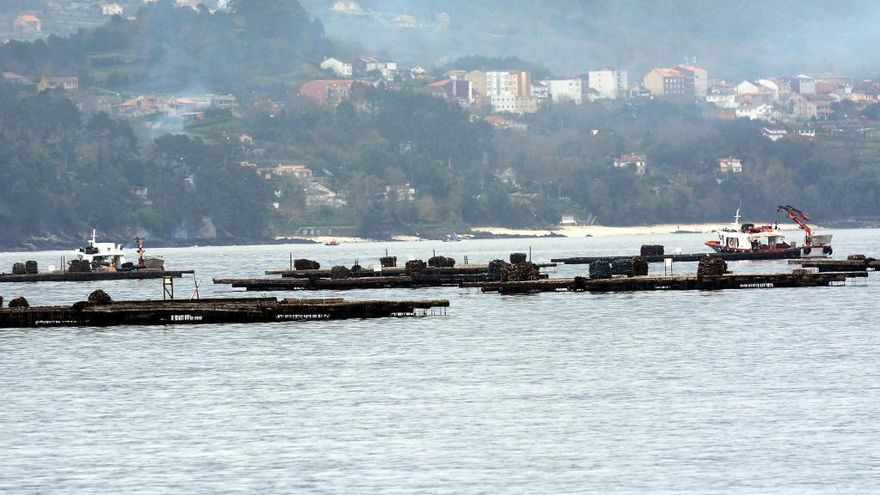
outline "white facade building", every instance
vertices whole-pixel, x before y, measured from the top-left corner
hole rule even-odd
[[[743,80],[736,87],[736,95],[747,95],[756,94],[760,92],[760,88],[756,85],[748,81]]]
[[[538,99],[533,96],[492,96],[490,100],[493,111],[499,113],[513,113],[520,114],[535,113],[538,108]]]
[[[547,81],[551,98],[554,103],[559,103],[568,101],[580,106],[582,102],[582,83],[580,78],[573,78],[575,79],[553,80]]]
[[[736,118],[747,118],[751,120],[755,120],[772,121],[773,113],[773,106],[768,104],[745,104],[739,106],[736,110]]]
[[[323,70],[328,70],[332,71],[337,75],[341,77],[351,77],[353,73],[353,69],[352,64],[346,63],[331,57],[324,60],[319,67]]]
[[[736,95],[731,93],[711,93],[706,96],[706,102],[712,104],[717,107],[723,109],[736,109],[737,107]]]
[[[622,71],[609,69],[588,72],[588,87],[598,93],[598,98],[603,99],[615,99],[625,97],[628,87],[628,76],[626,71]]]
[[[531,87],[529,73],[520,71],[489,71],[485,73],[486,79],[486,96],[530,96]]]
[[[102,15],[107,16],[123,15],[123,8],[119,4],[113,3],[105,4],[101,5]]]

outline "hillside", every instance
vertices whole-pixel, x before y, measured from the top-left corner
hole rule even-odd
[[[840,4],[814,0],[757,1],[687,0],[648,2],[637,0],[565,0],[538,2],[531,0],[489,0],[476,2],[467,0],[362,0],[358,12],[333,12],[334,0],[304,0],[304,6],[322,18],[329,36],[359,43],[374,52],[425,66],[438,64],[467,55],[514,56],[547,66],[558,75],[573,75],[604,66],[616,66],[640,75],[652,67],[680,63],[685,57],[695,58],[712,73],[725,78],[755,77],[764,74],[793,74],[812,71],[839,71],[865,75],[876,74],[880,55],[868,48],[880,44],[880,34],[875,27],[880,19],[880,4],[867,0],[857,0]]]

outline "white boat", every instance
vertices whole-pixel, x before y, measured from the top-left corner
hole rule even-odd
[[[796,242],[787,240],[784,233],[780,230],[778,224],[760,226],[750,223],[740,223],[740,210],[737,209],[734,221],[731,226],[715,232],[719,240],[708,240],[705,244],[718,253],[749,253],[757,256],[764,255],[768,258],[824,258],[829,257],[834,253],[831,244],[832,234],[815,235],[807,223],[811,218],[802,211],[789,205],[779,206],[777,211],[784,212],[805,232],[805,238],[803,244],[798,246]]]
[[[96,231],[94,228],[87,245],[79,249],[75,255],[78,261],[87,261],[91,266],[93,270],[106,270],[111,271],[122,270],[123,266],[126,262],[126,258],[121,244],[110,242],[97,242]]]

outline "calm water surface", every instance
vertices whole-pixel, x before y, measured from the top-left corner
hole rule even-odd
[[[698,292],[500,296],[453,288],[316,293],[354,298],[449,298],[452,305],[446,317],[275,324],[0,330],[0,491],[11,493],[414,493],[874,493],[880,486],[880,341],[877,322],[878,274],[845,287]],[[289,253],[332,263],[372,265],[387,249],[402,260],[438,253],[480,263],[531,247],[535,261],[560,256],[632,252],[648,242],[700,252],[704,233],[571,239],[396,243],[326,246],[266,246],[157,249],[169,268],[194,268],[202,296],[244,295],[210,283],[213,276],[257,276],[266,269],[287,267]],[[32,304],[73,303],[100,286],[115,298],[161,298],[160,281],[135,282],[0,284],[0,296],[25,295]],[[878,256],[879,230],[835,231],[836,254],[862,253]],[[35,259],[43,266],[58,263],[62,252],[0,253],[0,268],[8,272],[13,262]],[[790,270],[784,262],[736,262],[729,267],[737,272]],[[586,266],[562,266],[554,276],[582,274]],[[192,280],[177,282],[178,297],[191,294]],[[675,264],[676,273],[694,272],[694,264]],[[312,296],[308,293],[271,293],[282,296]]]

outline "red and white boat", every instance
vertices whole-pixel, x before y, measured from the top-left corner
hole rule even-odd
[[[789,205],[778,206],[778,212],[785,212],[805,233],[805,238],[803,244],[799,246],[796,242],[787,240],[777,224],[760,226],[749,223],[740,223],[740,209],[736,211],[735,219],[731,227],[716,231],[719,240],[708,240],[705,244],[718,253],[749,253],[775,255],[786,258],[824,258],[829,257],[834,253],[831,244],[832,234],[815,235],[807,223],[812,218],[802,211]]]

